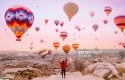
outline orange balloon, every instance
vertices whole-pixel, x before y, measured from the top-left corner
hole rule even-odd
[[[68,54],[71,48],[70,45],[65,45],[62,47],[64,52],[67,54]]]
[[[77,43],[73,43],[72,46],[75,51],[79,48],[79,44]]]
[[[60,45],[60,43],[58,42],[54,42],[53,45],[55,47],[56,51],[57,49]]]

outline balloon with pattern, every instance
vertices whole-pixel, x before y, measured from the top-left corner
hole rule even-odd
[[[64,42],[65,38],[67,38],[68,34],[66,31],[62,31],[61,33],[60,31],[60,36],[63,40]]]
[[[73,16],[74,17],[77,13],[79,11],[79,7],[76,3],[70,2],[66,3],[63,7],[63,9],[65,13],[69,19],[70,22]]]
[[[60,43],[58,42],[54,42],[53,45],[55,47],[56,51],[60,45]]]
[[[76,52],[79,47],[79,44],[78,43],[74,43],[73,42],[72,47]]]
[[[65,53],[68,54],[71,48],[70,45],[64,45],[62,48]]]
[[[112,12],[112,8],[110,6],[106,6],[105,5],[104,10],[107,15],[107,16]]]
[[[120,32],[123,32],[125,28],[125,15],[121,15],[117,16],[114,18],[114,22],[117,27],[122,31]]]
[[[8,26],[12,31],[15,35],[17,39],[15,40],[17,41],[21,41],[21,38],[26,31],[31,27],[34,21],[34,16],[31,10],[28,9],[28,8],[21,5],[15,5],[11,7],[6,11],[6,12],[4,16],[7,24]]]

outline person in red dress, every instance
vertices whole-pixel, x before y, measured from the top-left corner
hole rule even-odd
[[[64,77],[65,79],[65,76],[66,70],[65,70],[67,66],[67,63],[68,59],[67,59],[64,61],[60,62],[58,61],[60,64],[62,72],[61,71],[62,77],[63,78]]]

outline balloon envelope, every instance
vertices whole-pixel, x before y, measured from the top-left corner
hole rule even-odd
[[[114,19],[114,22],[116,25],[121,31],[122,33],[125,28],[125,15],[118,15],[120,16],[116,16]]]
[[[106,6],[105,8],[104,6],[104,11],[106,12],[107,16],[111,13],[112,9],[110,6]]]
[[[106,19],[102,21],[105,23],[103,24],[107,24],[108,22],[108,20]]]
[[[125,49],[125,43],[122,43],[122,45]]]
[[[96,25],[95,23],[92,27],[94,31],[97,31],[98,27],[97,23]]]
[[[54,22],[57,27],[59,23],[59,20],[55,20]]]
[[[92,18],[93,17],[95,13],[93,12],[95,11],[90,11],[89,14]]]
[[[60,36],[63,40],[64,42],[65,39],[68,35],[69,34],[65,31],[61,31],[63,32],[60,32]]]
[[[21,38],[24,33],[31,27],[34,21],[34,16],[32,12],[26,7],[20,5],[16,5],[11,7],[6,11],[4,18],[5,17],[6,22],[8,26],[12,31],[15,35],[17,39],[15,40],[17,41],[21,41]]]
[[[71,48],[70,45],[65,45],[62,47],[64,52],[67,54],[68,54]]]
[[[48,22],[48,19],[46,19],[44,20],[45,26]]]
[[[66,15],[68,16],[69,20],[71,20],[73,16],[75,16],[79,10],[79,8],[77,4],[72,2],[70,2],[66,3],[63,7],[63,9]]]
[[[73,42],[72,47],[75,51],[79,48],[79,44],[78,43],[74,43]]]
[[[57,49],[60,45],[60,43],[58,42],[54,42],[53,45],[55,47],[56,51]]]
[[[37,32],[41,29],[39,27],[35,27],[35,29]]]

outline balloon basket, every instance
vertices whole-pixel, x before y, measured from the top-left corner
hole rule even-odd
[[[16,41],[21,41],[21,39],[16,39]]]

